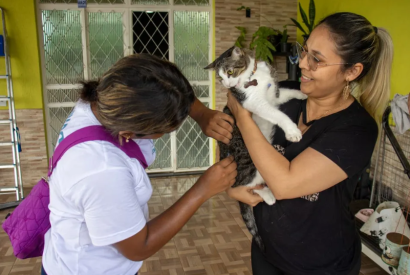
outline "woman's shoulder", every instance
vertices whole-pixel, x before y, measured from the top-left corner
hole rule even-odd
[[[353,126],[362,128],[367,130],[371,132],[376,135],[378,134],[378,126],[375,120],[356,99],[348,108],[343,111],[339,119],[338,124],[341,126],[345,125],[350,127]]]
[[[124,157],[122,157],[120,152],[116,152],[119,148],[115,148],[112,144],[102,141],[88,141],[75,145],[64,153],[57,165],[56,170],[65,174],[74,176],[73,174],[80,178],[87,175],[100,172],[108,169],[126,167],[126,161]]]
[[[88,167],[93,167],[96,171],[100,167],[103,169],[114,167],[128,167],[129,158],[123,151],[113,144],[111,142],[98,140],[94,140],[90,141],[87,141],[76,145],[69,149],[64,155],[61,160],[65,159],[69,159],[69,162],[74,162],[79,164],[83,163],[84,165],[86,162]]]
[[[120,177],[133,177],[135,182],[139,182],[143,176],[144,170],[140,164],[132,159],[111,143],[104,141],[88,141],[76,145],[68,150],[62,157],[58,163],[53,175],[55,174],[60,184],[57,183],[60,187],[63,193],[69,190],[78,183],[87,178],[92,179],[108,173]],[[94,183],[98,185],[100,183],[96,182]]]

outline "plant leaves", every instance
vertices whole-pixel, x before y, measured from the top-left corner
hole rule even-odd
[[[250,46],[250,49],[253,49],[255,46],[254,42],[256,38],[261,38],[267,40],[269,36],[277,34],[277,31],[271,28],[264,26],[262,26],[253,34]]]
[[[309,30],[311,34],[312,31],[314,26],[315,16],[316,16],[315,9],[315,5],[314,0],[310,0],[309,9],[309,15],[310,25]]]
[[[260,41],[262,42],[256,47],[256,58],[264,61],[268,63],[269,65],[273,60],[273,56],[271,52],[271,50],[276,50],[275,48],[269,41],[265,40],[265,42]]]
[[[277,34],[277,33],[278,32],[271,28],[263,26],[261,26],[253,35],[253,37],[258,37],[265,38],[265,39],[269,36]]]
[[[287,30],[286,28],[283,32],[281,42],[286,43],[288,41],[288,37]]]
[[[242,34],[245,35],[246,33],[246,29],[243,27],[236,26],[235,28],[239,30],[241,32],[241,36]]]
[[[266,46],[273,51],[276,51],[276,47],[274,46],[273,45],[270,41],[266,40]],[[273,58],[272,59],[273,61]]]
[[[237,8],[237,12],[238,11],[245,9],[245,6],[240,6],[242,7]]]
[[[244,47],[242,43],[245,41],[246,31],[247,30],[243,27],[236,26],[236,30],[237,28],[240,32],[240,34],[237,39],[235,43],[235,47],[236,46],[240,48],[243,48]]]
[[[256,58],[267,62],[270,63],[273,61],[273,56],[271,51],[276,51],[276,49],[268,39],[270,36],[277,35],[278,31],[274,29],[264,26],[262,26],[253,34],[251,43],[250,44],[250,48],[251,50],[255,49],[255,54]]]
[[[307,35],[307,33],[306,32],[300,24],[300,23],[295,20],[296,19],[291,18],[292,22],[294,23],[296,27],[300,29],[303,33]]]
[[[300,13],[302,17],[304,24],[309,28],[310,28],[310,24],[308,20],[307,16],[300,3],[299,2],[299,7]]]
[[[239,36],[236,41],[235,43],[235,47],[236,46],[240,48],[244,48],[243,43],[245,41],[245,37],[241,36]]]
[[[256,59],[262,60],[270,64],[273,60],[273,56],[271,51],[276,51],[276,48],[273,46],[271,42],[261,36],[258,36],[252,44],[252,48],[256,48],[255,53],[255,54]]]
[[[255,42],[251,42],[250,45],[249,49],[250,47],[250,50],[253,50],[255,47]]]

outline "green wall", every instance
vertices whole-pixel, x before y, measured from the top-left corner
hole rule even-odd
[[[374,26],[386,28],[392,36],[394,47],[394,57],[391,82],[391,96],[397,93],[402,94],[406,94],[410,93],[410,18],[409,14],[410,8],[410,0],[389,0],[391,1],[380,0],[315,0],[316,8],[316,22],[331,13],[344,11],[353,12],[365,16]],[[298,0],[307,14],[310,0]],[[300,31],[298,31],[298,41],[302,41]],[[298,22],[302,21],[298,8]]]
[[[9,50],[11,58],[11,66],[16,108],[19,109],[43,109],[42,88],[39,48],[36,23],[36,17],[35,0],[0,0],[0,7],[4,8],[5,12],[6,24],[8,34]],[[0,80],[0,95],[6,95],[6,80]],[[4,57],[0,57],[0,74],[5,74]]]

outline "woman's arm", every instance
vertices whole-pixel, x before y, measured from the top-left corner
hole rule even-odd
[[[251,114],[240,105],[233,96],[228,95],[228,106],[235,117],[243,138],[254,164],[277,199],[289,199],[312,194],[325,190],[347,178],[346,174],[340,167],[327,157],[312,148],[307,149],[290,162],[282,155],[273,148],[263,135],[253,120]]]
[[[227,189],[226,192],[228,196],[236,200],[244,203],[249,205],[253,207],[257,205],[258,203],[263,202],[262,198],[259,194],[255,193],[254,194],[254,190],[259,190],[264,188],[264,186],[260,185],[258,185],[253,187],[245,186],[239,186],[232,188]]]
[[[129,238],[115,244],[114,245],[119,251],[123,255],[127,258],[134,261],[141,261],[151,256],[155,253],[177,234],[178,232],[194,214],[203,203],[214,195],[227,189],[235,182],[235,178],[237,174],[236,169],[236,165],[232,157],[228,157],[213,166],[206,171],[191,189],[186,192],[177,202],[164,212],[147,223],[143,229],[135,235]]]
[[[201,128],[204,134],[209,137],[213,138],[226,144],[229,144],[229,142],[232,137],[232,133],[233,129],[231,125],[235,124],[234,123],[234,119],[230,116],[222,112],[210,109],[205,106],[202,102],[196,98],[191,108],[190,114],[191,118],[195,120]]]

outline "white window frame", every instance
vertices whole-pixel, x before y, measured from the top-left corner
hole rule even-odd
[[[129,55],[133,53],[133,29],[132,16],[134,11],[143,11],[168,12],[169,42],[169,60],[174,63],[174,38],[173,31],[174,11],[204,11],[209,12],[209,60],[212,61],[213,57],[213,51],[215,47],[213,38],[214,32],[214,1],[210,0],[210,6],[197,6],[173,5],[174,0],[169,0],[169,5],[135,5],[131,4],[131,0],[125,0],[125,4],[88,4],[86,8],[78,8],[77,3],[67,4],[51,4],[39,3],[40,0],[36,0],[37,20],[38,33],[40,46],[40,55],[42,72],[43,94],[47,139],[47,150],[50,157],[54,150],[52,145],[50,123],[50,108],[65,107],[72,107],[76,104],[71,102],[59,103],[48,103],[48,89],[78,89],[81,85],[69,84],[47,84],[42,24],[42,10],[76,10],[81,12],[82,38],[84,71],[84,79],[89,80],[91,75],[89,65],[89,59],[87,13],[90,12],[119,12],[123,13],[123,22],[125,30],[123,35],[124,41],[124,54]],[[203,171],[210,167],[177,168],[177,151],[176,132],[171,132],[171,161],[172,167],[161,169],[149,169],[148,173],[169,172],[182,172]],[[209,81],[191,81],[190,83],[194,85],[204,85],[209,86],[209,97],[205,97],[197,98],[204,103],[208,103],[209,108],[214,108],[214,87],[213,83],[214,79],[212,72],[209,70]],[[208,137],[209,147],[209,162],[211,166],[215,160],[214,147],[214,141]]]

